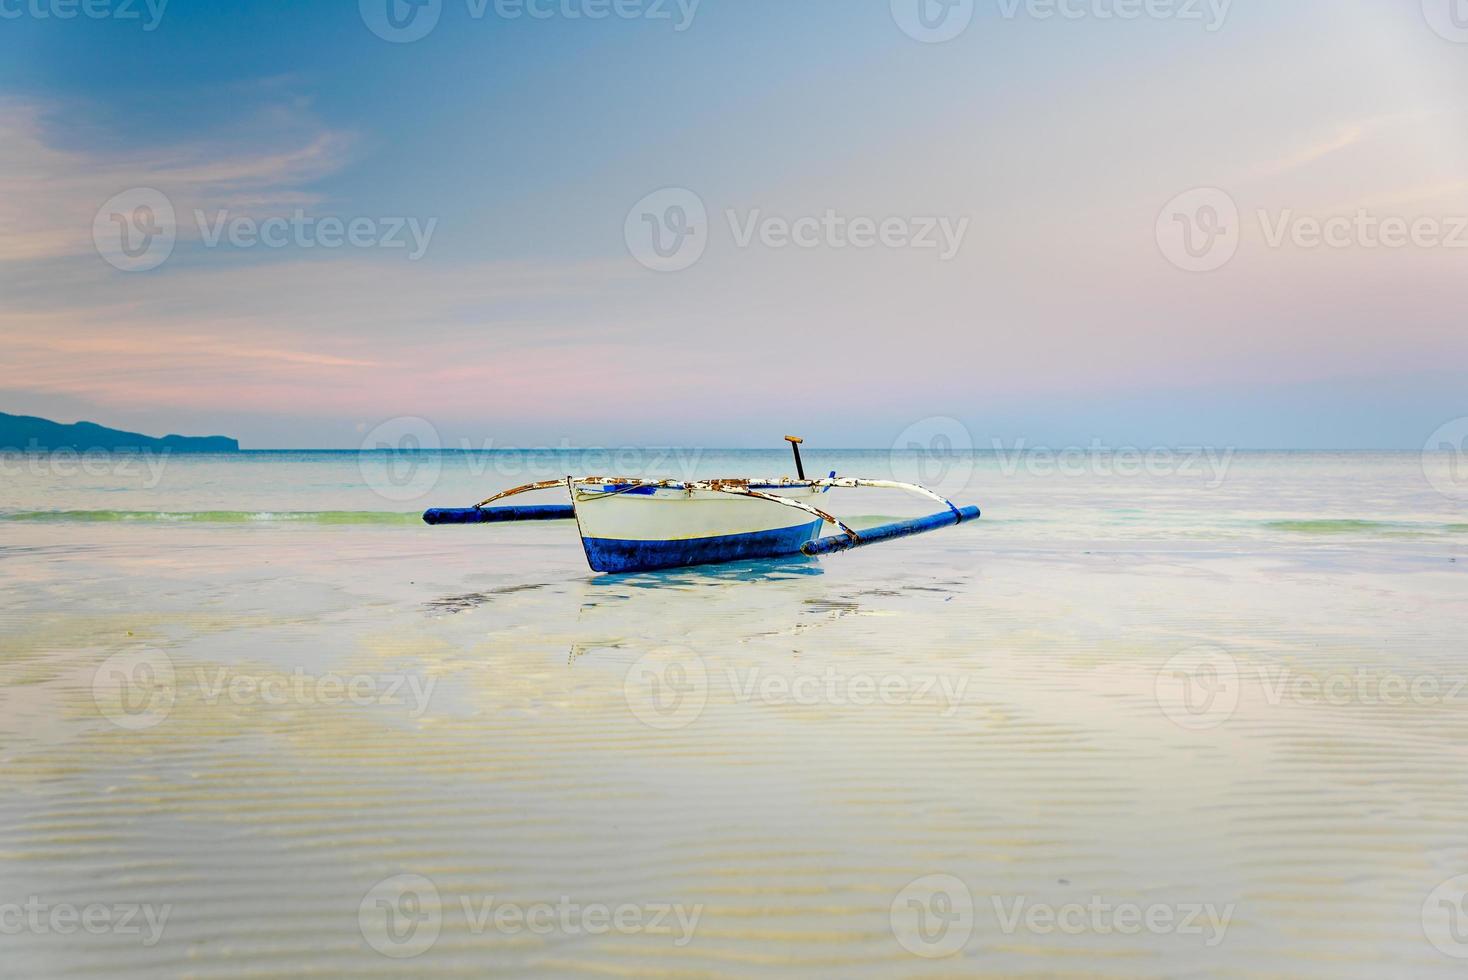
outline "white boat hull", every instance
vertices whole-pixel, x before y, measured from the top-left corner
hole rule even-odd
[[[623,572],[794,554],[820,534],[822,521],[799,509],[754,497],[707,490],[692,490],[606,484],[574,484],[571,495],[588,562],[595,571]],[[808,487],[772,487],[760,491],[809,503],[818,491]]]

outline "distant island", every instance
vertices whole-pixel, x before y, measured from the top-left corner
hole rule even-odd
[[[95,450],[133,452],[144,451],[190,453],[239,453],[239,444],[236,439],[220,436],[197,437],[169,435],[159,438],[109,428],[85,421],[72,424],[64,424],[37,417],[12,415],[0,412],[0,450],[35,452],[66,450],[83,452]]]

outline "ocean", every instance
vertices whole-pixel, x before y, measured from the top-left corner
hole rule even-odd
[[[924,481],[985,514],[975,523],[819,560],[796,558],[614,577],[590,573],[571,524],[427,528],[417,517],[428,506],[468,506],[506,487],[566,475],[779,476],[792,470],[785,451],[624,450],[439,453],[252,452],[225,456],[4,456],[0,512],[0,975],[369,976],[1460,976],[1468,960],[1468,778],[1468,479],[1448,458],[1411,453],[1135,452],[828,452],[806,447],[808,472]],[[822,506],[865,526],[932,510],[919,499],[866,490],[830,492]]]

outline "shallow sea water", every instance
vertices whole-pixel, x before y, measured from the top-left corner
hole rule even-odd
[[[880,452],[808,453],[810,471],[929,480],[985,511],[979,523],[817,561],[800,558],[619,577],[589,573],[571,525],[426,528],[414,516],[427,505],[464,506],[513,484],[591,469],[689,476],[776,475],[789,470],[784,453],[728,452],[585,460],[572,453],[395,457],[296,453],[166,459],[159,468],[8,460],[0,518],[0,976],[525,975],[731,976],[1459,976],[1468,966],[1468,747],[1468,504],[1432,488],[1417,454],[1236,454],[1220,474],[1202,462],[1137,476],[984,455],[935,462]],[[871,523],[929,508],[883,492],[833,491],[830,509]]]

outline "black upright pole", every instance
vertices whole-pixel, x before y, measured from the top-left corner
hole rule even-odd
[[[791,444],[793,452],[798,479],[805,480],[805,474],[803,468],[800,452],[799,445],[803,442],[802,438],[786,435],[785,439]]]

